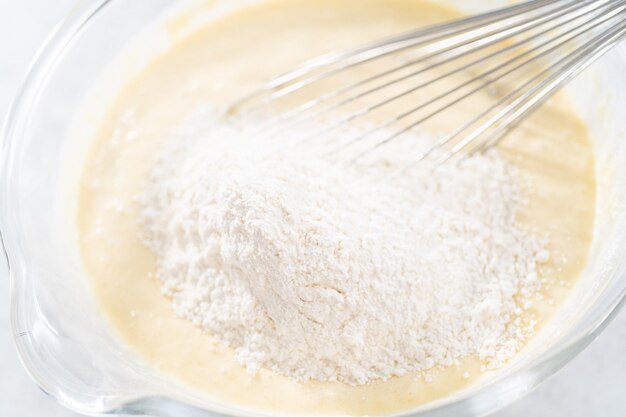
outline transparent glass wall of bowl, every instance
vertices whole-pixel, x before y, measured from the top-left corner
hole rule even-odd
[[[80,172],[80,162],[69,167],[67,154],[85,149],[88,135],[80,142],[69,141],[71,131],[86,95],[128,41],[169,7],[181,7],[181,0],[93,0],[80,3],[45,45],[30,72],[5,126],[0,167],[0,226],[11,269],[13,335],[25,366],[39,385],[66,406],[80,412],[93,414],[120,413],[162,416],[211,416],[219,412],[231,415],[247,413],[217,406],[159,375],[126,350],[107,327],[93,302],[68,225],[72,211],[68,204],[64,172]],[[586,275],[587,287],[576,295],[577,323],[564,328],[539,357],[528,357],[516,364],[515,370],[501,378],[497,383],[465,391],[455,396],[416,410],[413,414],[427,416],[463,416],[480,415],[506,404],[529,390],[568,361],[600,331],[623,297],[626,286],[626,258],[619,251],[626,246],[625,196],[626,176],[621,170],[626,164],[626,119],[620,115],[626,107],[626,52],[615,51],[594,66],[591,72],[570,87],[595,139],[599,162],[614,169],[613,181],[603,184],[601,203],[606,214],[600,222],[592,261]],[[507,4],[500,1],[448,2],[476,11]]]
[[[126,2],[119,1],[83,2],[61,24],[41,51],[16,101],[6,126],[2,152],[2,233],[9,259],[12,287],[12,320],[14,337],[26,368],[43,389],[71,408],[81,411],[104,410],[135,397],[158,392],[158,379],[152,377],[148,369],[136,363],[112,337],[96,310],[68,229],[63,173],[66,163],[67,143],[71,126],[85,96],[101,73],[131,38],[173,1],[151,1]]]

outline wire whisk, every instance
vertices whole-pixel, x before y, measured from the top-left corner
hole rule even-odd
[[[315,138],[365,120],[369,120],[368,128],[337,143],[337,149],[348,149],[359,143],[370,142],[358,152],[357,158],[392,141],[425,124],[439,120],[439,130],[444,129],[433,145],[415,156],[416,162],[436,155],[438,163],[462,154],[466,156],[491,148],[560,88],[626,36],[626,0],[533,0],[494,11],[424,28],[346,51],[334,52],[308,61],[291,71],[268,82],[258,90],[234,104],[230,110],[239,113],[264,112],[270,105],[281,110],[266,117],[257,134],[277,134],[321,118],[333,117],[319,129],[308,133],[306,138]],[[448,112],[459,111],[467,101],[479,96],[489,98],[471,112],[463,111],[464,123],[450,127],[446,121]]]

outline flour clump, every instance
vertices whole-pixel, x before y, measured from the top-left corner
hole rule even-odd
[[[533,331],[533,325],[520,312],[540,286],[536,265],[547,255],[540,241],[518,225],[514,217],[522,202],[507,165],[495,152],[470,158],[463,165],[447,164],[434,171],[420,167],[407,171],[396,169],[407,155],[402,143],[392,144],[384,159],[358,164],[334,160],[301,146],[285,151],[284,137],[253,141],[216,117],[202,130],[190,122],[169,142],[155,163],[150,184],[140,199],[140,223],[146,243],[156,256],[157,275],[176,313],[235,349],[239,361],[253,373],[264,367],[297,380],[341,381],[352,385],[455,364],[464,357],[478,356],[487,368],[495,368],[514,355]],[[430,137],[411,138],[428,143]],[[274,146],[284,152],[266,152]]]

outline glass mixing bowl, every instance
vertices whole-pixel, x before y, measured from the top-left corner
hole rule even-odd
[[[169,416],[249,415],[253,413],[209,403],[199,395],[157,373],[130,352],[112,335],[94,305],[71,232],[73,209],[70,203],[71,182],[78,177],[82,165],[66,155],[83,152],[87,142],[70,139],[79,113],[78,123],[89,127],[97,116],[84,111],[83,100],[87,94],[93,99],[96,82],[108,67],[109,87],[125,76],[108,65],[127,47],[128,41],[151,25],[156,27],[154,52],[166,47],[172,34],[155,26],[165,10],[196,2],[173,0],[92,0],[81,2],[57,27],[40,50],[13,104],[4,127],[0,170],[0,228],[10,267],[12,332],[24,366],[41,388],[71,410],[91,415],[122,414]],[[536,339],[496,378],[406,413],[413,416],[473,416],[486,414],[520,397],[562,367],[594,339],[616,313],[623,302],[626,291],[626,158],[626,117],[626,48],[623,44],[604,58],[568,87],[574,104],[589,127],[597,156],[598,192],[598,216],[589,264],[569,299]],[[492,1],[444,2],[467,12],[478,12],[507,2]],[[140,67],[141,59],[126,52],[126,60]],[[203,0],[215,4],[216,9],[235,2]],[[104,98],[115,91],[111,88],[97,93]]]

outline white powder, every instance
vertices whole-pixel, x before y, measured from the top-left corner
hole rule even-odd
[[[547,258],[538,240],[520,228],[514,218],[521,201],[506,164],[496,154],[474,157],[460,167],[450,163],[433,172],[427,167],[400,174],[395,166],[407,159],[407,147],[392,144],[385,160],[364,164],[333,163],[300,145],[297,151],[275,154],[262,151],[273,145],[284,148],[286,137],[254,142],[215,119],[206,121],[210,127],[202,130],[191,120],[158,157],[147,192],[142,196],[140,220],[147,244],[156,255],[158,276],[175,312],[234,348],[240,362],[252,372],[264,367],[298,380],[337,380],[352,384],[458,363],[461,358],[476,354],[490,369],[510,358],[533,331],[532,324],[523,319],[522,308],[539,286],[536,263]],[[425,136],[408,138],[427,144],[431,139]]]

